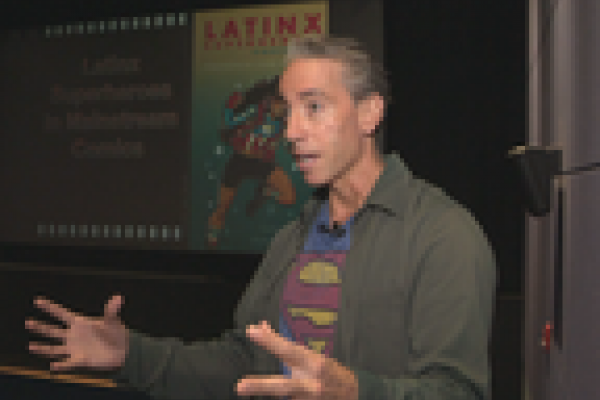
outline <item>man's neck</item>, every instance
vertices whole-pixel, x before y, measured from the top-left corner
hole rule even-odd
[[[378,153],[366,155],[341,177],[332,183],[329,194],[330,220],[332,226],[334,223],[343,224],[354,215],[364,204],[375,185],[384,168],[384,164],[383,157]]]

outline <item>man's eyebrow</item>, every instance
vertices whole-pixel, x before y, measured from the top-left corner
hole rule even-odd
[[[326,95],[323,91],[316,89],[308,89],[298,93],[298,98],[303,99],[304,99],[308,97],[327,97]]]

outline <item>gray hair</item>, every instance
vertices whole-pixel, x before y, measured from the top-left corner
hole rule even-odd
[[[374,93],[378,94],[383,97],[385,101],[389,103],[389,88],[387,74],[382,65],[373,60],[371,56],[363,49],[359,42],[353,39],[325,36],[313,38],[296,38],[289,43],[287,51],[287,61],[290,62],[296,59],[307,58],[320,58],[336,60],[344,64],[346,86],[356,101],[359,101]]]

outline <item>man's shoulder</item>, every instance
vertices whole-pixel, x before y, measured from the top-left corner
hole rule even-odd
[[[470,211],[453,197],[445,190],[433,183],[414,174],[399,155],[393,153],[386,156],[386,167],[382,176],[368,199],[368,203],[382,206],[393,213],[403,224],[410,223],[416,220],[429,220],[434,219],[444,214],[451,214],[469,221],[474,219]]]
[[[433,240],[442,237],[453,241],[475,243],[487,247],[488,240],[484,229],[472,211],[466,206],[457,200],[446,191],[438,186],[419,178],[413,178],[411,194],[406,210],[407,222],[412,223],[419,235]]]

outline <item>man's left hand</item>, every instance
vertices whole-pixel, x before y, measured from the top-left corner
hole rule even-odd
[[[237,393],[242,396],[263,395],[279,397],[286,396],[292,399],[329,399],[358,400],[358,383],[354,373],[329,357],[310,350],[302,345],[296,344],[282,337],[273,331],[265,321],[259,325],[249,326],[246,332],[249,338],[275,355],[291,369],[291,378],[282,375],[268,376],[247,376],[239,381],[237,387]]]

